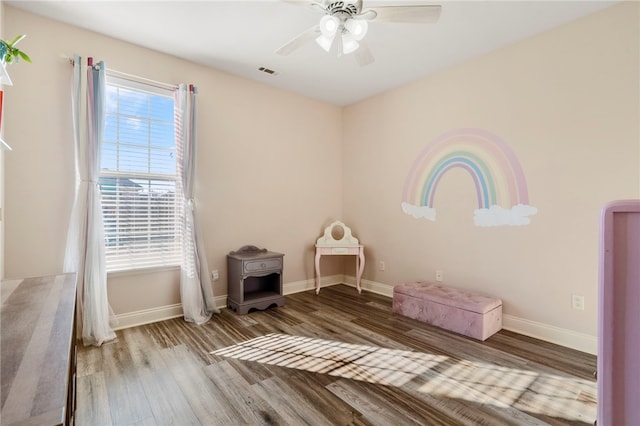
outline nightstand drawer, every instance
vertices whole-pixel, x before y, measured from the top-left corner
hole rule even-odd
[[[280,269],[282,265],[282,259],[262,259],[264,260],[249,261],[244,263],[244,272],[258,272],[264,270],[276,269]]]

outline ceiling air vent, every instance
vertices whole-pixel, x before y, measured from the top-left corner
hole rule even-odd
[[[265,67],[261,67],[257,69],[260,71],[266,73],[270,75],[275,75],[279,74],[275,71]]]

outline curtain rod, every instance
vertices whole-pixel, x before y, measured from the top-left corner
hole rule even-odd
[[[178,88],[179,86],[175,84],[166,83],[157,81],[115,70],[110,68],[106,68],[106,72],[111,75],[125,79],[137,82],[151,85],[163,89],[174,90]],[[87,66],[93,66],[93,57],[87,57]],[[70,64],[74,65],[74,58],[66,56],[64,57]]]

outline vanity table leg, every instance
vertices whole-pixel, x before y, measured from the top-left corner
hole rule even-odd
[[[316,289],[316,294],[319,294],[320,288],[320,261],[321,253],[318,251],[316,251],[315,260],[315,270],[316,278],[315,285]]]
[[[365,264],[364,248],[363,250],[362,246],[359,251],[359,254],[357,258],[357,272],[356,270],[357,276],[357,283],[356,281],[358,293],[361,293],[361,280]]]
[[[360,272],[360,259],[359,252],[357,256],[356,254],[356,287],[359,294],[361,293],[360,281],[361,279]]]

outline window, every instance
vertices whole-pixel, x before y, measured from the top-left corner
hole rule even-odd
[[[182,198],[176,160],[177,156],[174,117],[173,91],[107,76],[105,126],[102,144],[100,175],[99,181],[101,189],[105,234],[106,262],[107,271],[114,271],[180,264],[181,242],[180,225]]]

